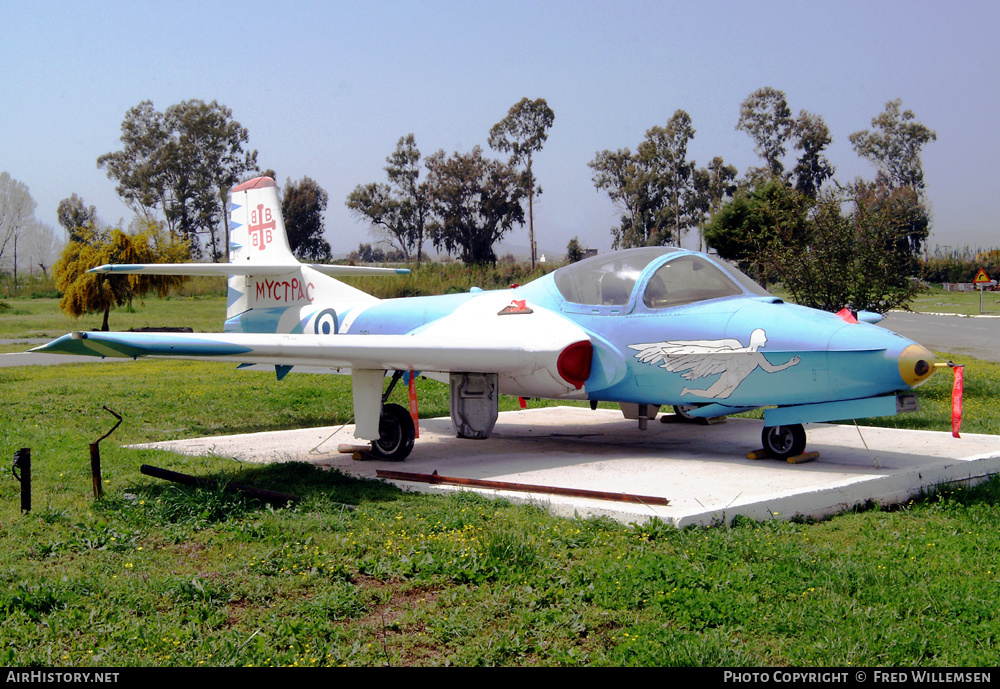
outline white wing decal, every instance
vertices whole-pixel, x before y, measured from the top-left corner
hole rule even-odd
[[[720,379],[707,389],[683,388],[682,393],[699,397],[723,399],[729,397],[749,374],[759,367],[771,374],[800,363],[799,357],[794,356],[785,364],[774,366],[759,351],[767,342],[765,331],[757,328],[751,335],[747,347],[737,339],[701,340],[680,340],[627,345],[638,352],[634,357],[643,363],[654,364],[661,362],[660,367],[674,373],[681,373],[684,379],[690,381],[709,376],[721,374]]]

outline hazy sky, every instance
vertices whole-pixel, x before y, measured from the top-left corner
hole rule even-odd
[[[803,108],[824,117],[835,141],[827,153],[841,182],[874,177],[874,168],[853,153],[847,136],[868,127],[889,100],[897,98],[939,137],[924,150],[925,178],[933,212],[932,244],[1000,247],[1000,198],[998,194],[1000,67],[1000,4],[986,1],[687,2],[461,1],[280,2],[78,1],[7,3],[0,43],[0,168],[30,187],[41,220],[55,226],[58,201],[76,192],[108,223],[131,216],[95,159],[120,147],[120,125],[127,110],[148,98],[158,110],[190,98],[222,102],[248,130],[261,167],[275,169],[279,183],[309,175],[330,193],[326,236],[337,254],[373,240],[366,223],[354,219],[343,203],[356,185],[384,179],[385,159],[401,136],[412,132],[423,155],[485,148],[488,131],[521,97],[546,98],[556,122],[533,168],[544,192],[535,208],[539,250],[561,254],[572,236],[602,251],[609,249],[617,212],[605,195],[594,189],[588,164],[599,150],[638,146],[648,128],[665,123],[678,108],[688,111],[697,132],[688,154],[702,166],[718,154],[741,171],[759,163],[748,135],[735,131],[741,101],[763,85],[783,90],[794,114]],[[508,243],[527,247],[526,228],[513,231]]]

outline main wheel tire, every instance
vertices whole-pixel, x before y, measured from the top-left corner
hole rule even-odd
[[[806,432],[801,424],[793,424],[793,425],[765,427],[762,432],[762,442],[764,450],[773,458],[783,460],[803,454],[807,443]]]
[[[392,404],[385,404],[382,410],[379,425],[380,439],[371,442],[371,450],[372,454],[387,461],[403,461],[410,453],[413,447],[415,435],[414,423],[407,410],[400,405]]]

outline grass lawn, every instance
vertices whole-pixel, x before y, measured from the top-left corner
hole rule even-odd
[[[7,474],[0,487],[0,662],[7,666],[402,665],[992,666],[1000,659],[1000,480],[969,489],[947,487],[907,505],[861,510],[816,523],[752,522],[679,530],[656,522],[631,528],[606,520],[559,520],[538,509],[470,495],[434,496],[402,493],[386,483],[360,480],[302,465],[248,466],[226,459],[123,449],[125,443],[204,435],[347,423],[351,413],[349,378],[291,374],[278,384],[273,375],[208,362],[141,361],[0,369],[0,454],[9,460],[20,446],[32,448],[33,510],[20,514],[17,483]],[[966,367],[965,432],[1000,434],[1000,365],[963,358]],[[200,476],[224,478],[302,496],[297,504],[278,508],[226,493],[175,486],[140,474],[143,462]],[[950,375],[940,373],[919,389],[922,411],[875,422],[948,430]],[[177,304],[146,302],[153,321],[210,314],[218,330],[224,305],[201,297]],[[102,444],[105,498],[92,498],[88,445],[112,427],[104,404],[126,415],[121,428]],[[4,332],[53,328],[62,335],[58,315],[0,313]],[[421,380],[422,414],[447,415],[445,386]],[[112,314],[112,328],[123,329],[127,317],[143,318],[137,314]]]
[[[111,329],[119,331],[145,327],[190,327],[196,332],[221,332],[225,318],[226,297],[214,296],[169,297],[165,299],[155,298],[146,299],[144,303],[135,302],[132,309],[125,308],[112,310],[110,318]],[[102,314],[89,315],[76,319],[66,316],[58,310],[59,298],[39,298],[35,299],[13,299],[6,301],[7,308],[0,311],[0,338],[55,338],[75,330],[95,330],[101,327]]]
[[[992,291],[985,291],[982,296],[982,312],[979,292],[945,292],[940,287],[934,286],[928,291],[918,296],[910,306],[913,311],[927,313],[952,313],[964,315],[989,315],[1000,316],[1000,292]]]

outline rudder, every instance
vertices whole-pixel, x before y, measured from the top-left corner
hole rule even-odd
[[[259,263],[269,265],[282,265],[297,266],[299,262],[290,249],[280,207],[277,184],[271,177],[260,177],[239,185],[231,190],[230,209],[230,263]]]

